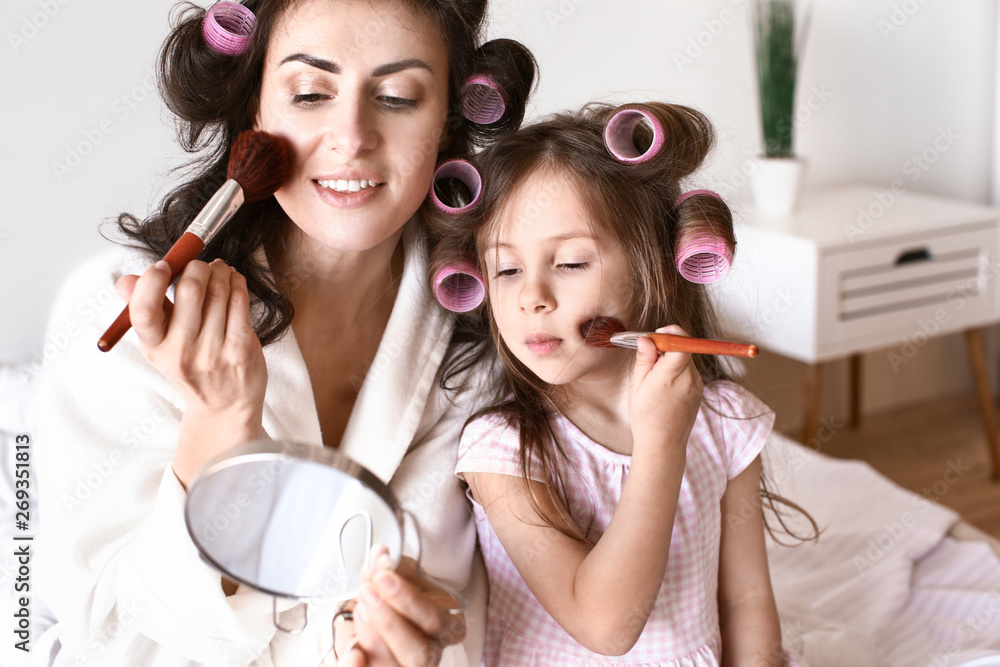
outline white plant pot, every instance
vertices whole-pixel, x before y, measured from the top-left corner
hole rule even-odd
[[[757,162],[757,168],[750,177],[753,194],[758,214],[764,217],[778,217],[790,214],[795,208],[804,178],[806,163],[802,158],[774,158],[760,157]]]

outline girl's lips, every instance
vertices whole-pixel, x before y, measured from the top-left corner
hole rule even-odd
[[[381,194],[384,183],[373,186],[369,186],[356,192],[339,192],[331,188],[325,187],[316,180],[312,182],[322,200],[329,205],[340,208],[350,208],[364,205],[370,202]]]
[[[552,353],[562,345],[562,339],[549,336],[531,336],[524,342],[531,352],[537,356],[546,356]]]

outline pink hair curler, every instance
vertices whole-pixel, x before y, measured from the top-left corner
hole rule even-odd
[[[615,113],[606,123],[604,134],[604,142],[607,149],[615,159],[625,163],[641,163],[647,161],[656,155],[664,145],[665,139],[663,126],[656,116],[640,107],[627,107]],[[651,144],[645,152],[640,152],[636,147],[634,139],[634,132],[637,126],[644,121],[649,124],[653,133],[653,139]]]
[[[457,215],[469,211],[478,201],[482,192],[482,180],[479,172],[474,165],[464,159],[454,159],[443,163],[437,168],[434,174],[429,195],[433,203],[442,211],[449,214]],[[441,181],[450,178],[456,179],[467,187],[472,200],[463,206],[454,207],[442,201],[436,191],[437,184]]]
[[[695,189],[682,194],[676,199],[675,206],[680,206],[684,201],[693,196],[700,195],[711,196],[721,200],[723,198],[717,192],[705,189]]]
[[[218,53],[228,56],[237,56],[242,54],[248,46],[255,27],[255,16],[251,10],[239,3],[228,0],[220,0],[209,9],[204,18],[202,29],[203,36],[210,47]]]
[[[453,312],[467,312],[475,309],[484,301],[486,291],[485,286],[481,273],[470,263],[463,261],[459,261],[447,265],[438,271],[434,278],[433,285],[434,294],[439,303],[445,308]]]
[[[730,246],[723,240],[717,237],[701,234],[686,236],[682,234],[678,242],[678,249],[676,255],[676,265],[679,273],[688,281],[699,284],[707,284],[720,279],[728,273],[733,258]]]
[[[493,124],[502,118],[506,110],[506,100],[502,88],[490,77],[483,75],[475,75],[466,82],[461,91],[462,105],[462,115],[468,120],[476,124],[485,125]]]

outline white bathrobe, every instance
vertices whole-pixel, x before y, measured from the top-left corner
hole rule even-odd
[[[141,272],[148,262],[116,249],[77,269],[60,292],[49,326],[49,339],[61,341],[44,368],[38,410],[37,458],[41,530],[33,566],[38,593],[60,621],[39,638],[32,655],[32,665],[99,665],[159,667],[194,664],[313,667],[332,642],[329,604],[317,615],[312,608],[307,631],[294,636],[276,630],[272,622],[272,599],[242,586],[234,596],[224,596],[218,573],[200,559],[184,525],[185,492],[171,470],[184,405],[180,395],[143,357],[132,331],[109,353],[98,352],[96,341],[124,304],[108,294],[119,275]],[[443,664],[478,664],[485,600],[485,578],[475,549],[476,531],[462,490],[453,474],[460,429],[474,405],[465,393],[459,402],[438,387],[439,369],[453,329],[450,317],[435,304],[426,287],[426,255],[420,243],[406,233],[404,274],[388,325],[355,404],[339,449],[391,485],[402,507],[418,517],[423,547],[422,564],[428,574],[465,591],[470,604],[466,645],[447,650]],[[306,366],[290,327],[280,340],[264,348],[269,373],[262,425],[270,438],[322,446],[320,426]],[[300,609],[281,614],[284,624],[295,627]],[[278,610],[289,610],[294,604],[282,601]]]

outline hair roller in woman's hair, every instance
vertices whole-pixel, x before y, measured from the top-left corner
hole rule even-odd
[[[679,273],[690,282],[701,284],[711,283],[725,276],[729,269],[733,258],[732,247],[726,240],[713,233],[710,229],[698,229],[694,224],[679,231],[676,247],[676,264]],[[687,192],[678,197],[675,206],[679,206],[690,197],[698,195],[714,197],[721,201],[721,197],[715,191],[700,189]]]
[[[461,159],[456,159],[442,163],[437,169],[434,174],[429,195],[433,203],[443,212],[455,215],[463,213],[471,209],[479,200],[482,190],[482,180],[479,171],[468,161]]]
[[[614,158],[624,163],[641,163],[650,159],[658,153],[665,143],[665,134],[663,126],[659,119],[651,112],[639,106],[629,106],[622,109],[613,114],[605,124],[604,137],[604,142],[607,149]],[[636,145],[635,131],[643,121],[650,126],[652,133],[652,139],[648,147],[643,150]]]
[[[434,294],[439,303],[445,308],[453,312],[467,312],[475,309],[482,303],[485,297],[485,284],[481,274],[471,263],[460,261],[446,265],[437,272],[434,278],[433,285]]]
[[[471,122],[482,125],[490,125],[500,120],[505,113],[507,104],[503,90],[492,78],[484,75],[475,75],[466,82],[461,91],[462,115]]]
[[[204,37],[209,46],[218,53],[228,56],[237,56],[242,54],[248,46],[254,30],[255,16],[252,11],[239,3],[228,0],[220,0],[211,7],[206,14],[203,22],[202,31]]]

